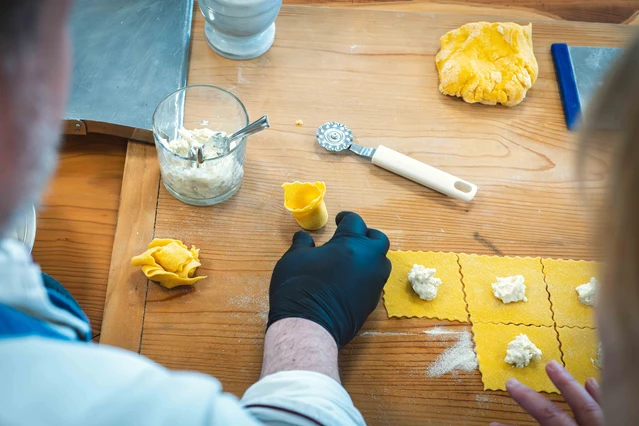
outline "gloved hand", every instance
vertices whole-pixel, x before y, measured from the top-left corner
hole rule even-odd
[[[368,229],[365,223],[359,215],[349,212],[341,212],[336,216],[337,229],[331,240],[321,247],[316,247],[312,238],[307,232],[299,231],[293,237],[292,246],[277,263],[274,269],[270,285],[270,308],[267,328],[278,320],[286,318],[303,318],[317,323],[325,328],[334,338],[339,348],[343,347],[354,337],[369,315],[377,306],[383,287],[391,273],[391,263],[386,257],[389,247],[389,241],[385,234],[375,229]]]

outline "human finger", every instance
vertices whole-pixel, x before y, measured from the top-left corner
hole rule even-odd
[[[358,214],[351,212],[344,211],[337,214],[336,218],[337,230],[335,231],[335,235],[344,234],[352,234],[364,236],[366,235],[368,229],[363,219]]]
[[[571,408],[579,426],[594,426],[603,425],[603,413],[600,406],[584,388],[557,362],[553,360],[546,365],[546,371],[551,380],[559,390],[568,404]]]
[[[575,421],[565,412],[545,397],[512,378],[507,381],[506,386],[508,392],[511,396],[521,407],[538,421],[543,426],[576,426]]]
[[[368,229],[366,236],[370,239],[378,242],[383,249],[385,255],[388,251],[390,246],[389,238],[383,232],[376,229]]]
[[[293,236],[291,247],[289,248],[288,252],[292,252],[301,248],[310,248],[315,247],[315,243],[312,237],[307,232],[303,231],[297,231]]]
[[[585,387],[586,390],[597,403],[600,404],[600,388],[598,383],[595,378],[590,378],[586,380]]]

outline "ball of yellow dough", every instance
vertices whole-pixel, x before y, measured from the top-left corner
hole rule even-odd
[[[532,24],[522,26],[515,23],[497,23],[479,22],[464,25],[445,34],[440,40],[441,48],[435,58],[440,80],[439,90],[446,95],[462,97],[465,102],[493,105],[499,103],[508,107],[518,105],[526,96],[527,91],[531,88],[538,76],[538,64],[533,52],[532,35]]]

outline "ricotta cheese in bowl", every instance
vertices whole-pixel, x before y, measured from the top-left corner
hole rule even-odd
[[[243,162],[238,161],[237,149],[242,149],[241,156],[244,157],[244,146],[239,144],[233,147],[227,155],[222,155],[222,149],[215,144],[215,136],[226,136],[225,132],[217,132],[206,128],[189,130],[182,128],[179,131],[179,137],[166,143],[167,152],[160,154],[161,174],[166,187],[176,198],[191,204],[198,204],[197,200],[202,200],[202,204],[213,204],[207,201],[213,200],[222,201],[235,193],[242,183],[243,175]],[[202,148],[203,160],[200,164],[196,159],[190,159],[192,149]]]

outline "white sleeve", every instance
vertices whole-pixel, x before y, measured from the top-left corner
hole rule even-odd
[[[210,376],[192,372],[172,372],[137,354],[111,347],[41,338],[0,339],[0,399],[2,406],[0,413],[0,426],[102,426],[125,425],[148,426],[216,426],[220,425],[247,426],[262,426],[239,402],[235,396],[223,393],[220,383]]]
[[[290,425],[302,426],[309,425],[365,425],[364,419],[354,406],[350,397],[344,388],[332,378],[320,373],[308,371],[285,371],[267,376],[256,383],[247,390],[240,402],[254,417],[265,424]]]
[[[267,377],[253,385],[239,402],[235,396],[223,393],[220,383],[210,376],[193,372],[176,372],[170,371],[137,354],[107,346],[33,337],[0,339],[0,399],[3,407],[0,411],[0,425],[59,426],[106,426],[126,424],[141,426],[205,426],[228,425],[239,426],[282,425],[364,425],[364,421],[344,389],[336,381],[322,374],[305,371],[291,371],[278,373]]]

